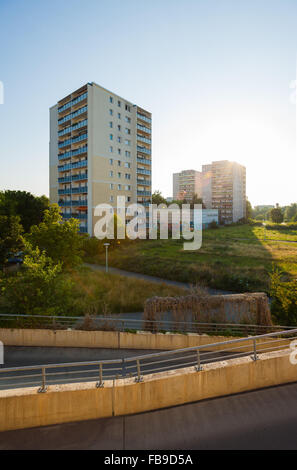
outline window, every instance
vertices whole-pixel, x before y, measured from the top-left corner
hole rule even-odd
[[[110,198],[110,202],[114,202],[114,198],[111,194]]]
[[[118,148],[118,154],[121,155],[121,150],[122,149]]]
[[[111,145],[109,148],[109,152],[112,153],[113,151],[113,147]]]
[[[130,157],[131,155],[130,151],[125,151],[125,155],[126,157]]]
[[[125,162],[124,166],[127,168],[130,168],[131,166],[132,165],[128,162]]]
[[[121,119],[121,115],[122,114],[118,113],[118,119]]]
[[[110,122],[109,125],[110,128],[113,128],[113,122]]]
[[[125,116],[125,120],[127,123],[131,123],[131,118],[127,116]]]
[[[131,134],[131,130],[127,128],[125,128],[125,133],[130,135]]]
[[[110,177],[113,177],[113,171],[110,171]]]
[[[121,166],[121,162],[122,161],[118,160],[118,166]]]
[[[110,165],[113,165],[113,159],[110,159],[109,161]]]
[[[130,185],[126,185],[125,188],[125,190],[130,191],[131,190],[131,186]]]
[[[110,134],[109,138],[111,139],[109,140],[113,140],[113,134]]]
[[[125,179],[131,180],[129,179],[131,179],[131,175],[126,173],[125,175]]]
[[[121,178],[121,174],[122,173],[118,172],[118,178]]]
[[[121,125],[118,125],[118,131],[121,131]]]
[[[126,104],[125,106],[125,110],[130,112],[130,108],[131,110],[130,106]]]
[[[121,138],[122,137],[118,136],[117,140],[120,144],[121,142]]]
[[[113,183],[110,183],[110,189],[112,190],[114,186]]]
[[[113,110],[111,108],[109,111],[110,116],[111,115],[113,115]]]
[[[122,102],[118,101],[118,107],[121,107],[121,103]]]
[[[126,197],[126,202],[130,202],[131,201],[131,197],[129,196]]]
[[[121,184],[118,184],[118,190],[121,190]]]
[[[113,104],[113,97],[110,96],[109,100],[111,104],[112,102]]]
[[[127,140],[126,138],[125,143],[125,144],[130,146],[130,142],[131,144],[130,140]]]

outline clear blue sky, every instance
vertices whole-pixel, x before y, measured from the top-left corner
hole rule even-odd
[[[153,112],[153,189],[160,189],[166,197],[172,194],[172,172],[193,168],[199,170],[202,164],[212,160],[229,159],[245,164],[247,168],[247,194],[253,204],[274,203],[286,204],[297,200],[296,177],[296,109],[290,100],[290,82],[296,79],[297,13],[297,0],[149,0],[87,0],[0,0],[0,81],[4,82],[5,102],[0,107],[0,156],[1,160],[0,189],[22,189],[38,194],[48,194],[48,169],[49,107],[65,95],[89,81],[94,81]]]

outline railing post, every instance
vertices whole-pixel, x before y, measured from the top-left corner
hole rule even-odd
[[[46,392],[48,387],[46,385],[46,371],[44,366],[42,369],[42,386],[38,389],[38,393],[44,393]]]
[[[140,362],[138,358],[137,360],[137,376],[135,380],[135,382],[139,383],[143,381],[143,377],[141,375]]]
[[[253,342],[253,354],[252,359],[255,361],[259,360],[258,359],[256,347],[256,339],[254,339]]]
[[[203,370],[203,367],[201,365],[200,350],[198,348],[197,353],[197,366],[195,368],[197,372]]]
[[[103,376],[102,363],[100,363],[99,366],[99,382],[96,383],[96,387],[98,388],[102,388],[104,387]]]

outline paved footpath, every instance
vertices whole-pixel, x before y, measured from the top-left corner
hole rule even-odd
[[[190,289],[191,285],[189,283],[185,283],[161,278],[140,273],[131,272],[112,267],[109,267],[109,274],[115,274],[131,278],[134,278],[151,282],[160,283],[165,283],[165,284],[186,289]],[[232,294],[233,292],[214,289],[206,288],[207,292],[212,295],[225,295]],[[105,272],[106,267],[102,265],[85,263],[85,265],[93,270]]]

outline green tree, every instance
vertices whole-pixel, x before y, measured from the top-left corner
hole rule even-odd
[[[271,307],[273,315],[275,319],[279,324],[287,326],[297,326],[297,279],[289,282],[285,282],[281,280],[281,273],[278,269],[274,269],[270,276],[270,293],[272,298],[272,302]]]
[[[285,212],[284,217],[287,222],[294,221],[297,215],[297,203],[294,203],[289,206],[287,206]]]
[[[246,200],[246,219],[251,219],[252,217],[252,206],[249,200]]]
[[[269,216],[272,222],[277,223],[282,223],[284,218],[283,214],[280,208],[277,205],[277,207],[270,210]]]
[[[49,209],[45,211],[44,220],[38,225],[32,226],[30,233],[26,235],[26,239],[30,242],[33,248],[38,247],[41,251],[45,251],[55,264],[61,261],[63,268],[71,268],[82,263],[82,248],[83,240],[79,232],[79,221],[76,219],[71,219],[63,223],[58,204],[52,204]]]
[[[20,223],[19,217],[15,216],[0,216],[0,266],[5,264],[10,253],[16,253],[23,249],[23,240],[22,235],[23,229]]]
[[[55,264],[46,254],[37,247],[34,250],[29,243],[25,241],[25,248],[26,252],[22,269],[13,276],[2,279],[1,296],[1,305],[7,305],[7,310],[12,313],[23,314],[58,315],[68,313],[71,307],[73,283],[62,275],[62,263]]]
[[[161,192],[157,190],[158,191],[154,191],[154,193],[152,195],[152,203],[158,205],[163,203],[167,205],[167,203],[166,199],[162,196]]]
[[[23,226],[25,232],[28,232],[31,226],[38,224],[42,221],[44,212],[49,206],[49,201],[46,196],[36,197],[29,192],[21,191],[12,191],[9,190],[0,192],[0,215],[9,217],[14,216],[19,216],[21,225]]]

